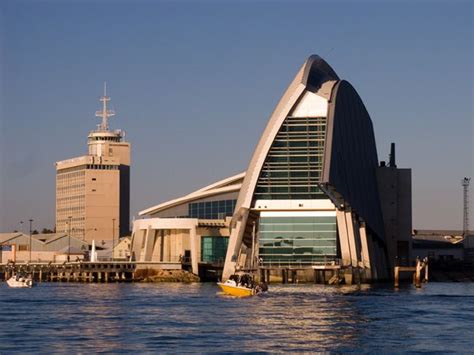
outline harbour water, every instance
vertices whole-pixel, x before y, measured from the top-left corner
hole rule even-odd
[[[408,284],[395,291],[391,285],[336,287],[313,285],[271,285],[271,291],[266,295],[243,299],[221,296],[215,284],[99,284],[43,283],[31,289],[9,289],[3,281],[0,286],[0,353],[16,351],[42,353],[61,352],[87,353],[93,351],[118,352],[144,351],[193,352],[269,352],[292,351],[425,352],[451,352],[468,353],[474,349],[474,283],[430,283],[417,290]]]

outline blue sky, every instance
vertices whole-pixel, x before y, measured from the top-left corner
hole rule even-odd
[[[3,0],[0,5],[0,119],[0,232],[16,229],[20,220],[34,219],[36,228],[54,227],[55,189],[55,161],[85,154],[87,133],[100,121],[94,116],[104,79],[108,82],[112,105],[118,114],[111,120],[111,127],[124,129],[132,145],[131,208],[132,215],[143,209],[246,169],[254,148],[276,103],[303,62],[311,54],[318,54],[328,61],[340,77],[350,81],[362,97],[373,120],[380,160],[387,160],[390,142],[397,142],[397,166],[413,168],[413,227],[418,228],[462,228],[462,193],[460,182],[464,176],[474,176],[473,161],[473,3],[469,1],[351,2],[239,1],[222,3],[215,1],[47,1]]]

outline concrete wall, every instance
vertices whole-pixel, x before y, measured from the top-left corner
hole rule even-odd
[[[372,121],[360,97],[351,84],[343,80],[337,83],[333,91],[328,112],[323,177],[322,182],[327,183],[357,215],[364,219],[370,229],[374,231],[376,235],[383,240],[384,236],[383,222],[380,207],[375,171],[378,165],[378,160]]]
[[[411,169],[400,169],[393,167],[379,167],[377,170],[377,182],[381,204],[386,238],[386,243],[390,267],[394,266],[396,258],[404,262],[405,255],[400,255],[399,242],[403,242],[408,244],[408,262],[413,261],[412,250],[412,207],[411,184]]]

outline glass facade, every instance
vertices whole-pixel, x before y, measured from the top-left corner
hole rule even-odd
[[[209,262],[211,263],[220,262],[224,263],[227,250],[228,242],[229,237],[211,236],[203,236],[201,239],[201,262]]]
[[[336,216],[297,216],[265,217],[261,216],[259,226],[259,256],[263,261],[264,265],[316,264],[322,262],[328,262],[336,259],[337,253],[337,239]]]
[[[258,180],[254,197],[256,199],[313,199],[326,198],[316,184],[320,182],[323,164],[326,123],[326,118],[322,117],[305,118],[287,117],[281,127],[269,151]]]
[[[232,216],[236,205],[236,200],[221,200],[217,201],[202,202],[192,203],[188,204],[188,212],[189,218],[210,219],[223,219],[227,216]]]

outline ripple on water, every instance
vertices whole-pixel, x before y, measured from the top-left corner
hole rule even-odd
[[[215,284],[43,284],[28,290],[10,289],[2,282],[0,288],[0,352],[18,349],[23,352],[150,351],[162,350],[186,352],[298,351],[338,351],[393,352],[403,351],[428,352],[440,351],[469,352],[474,345],[470,334],[474,326],[474,284],[453,284],[431,283],[418,290],[407,286],[395,292],[391,286],[329,287],[314,285],[274,285],[266,295],[242,299],[221,296]]]

